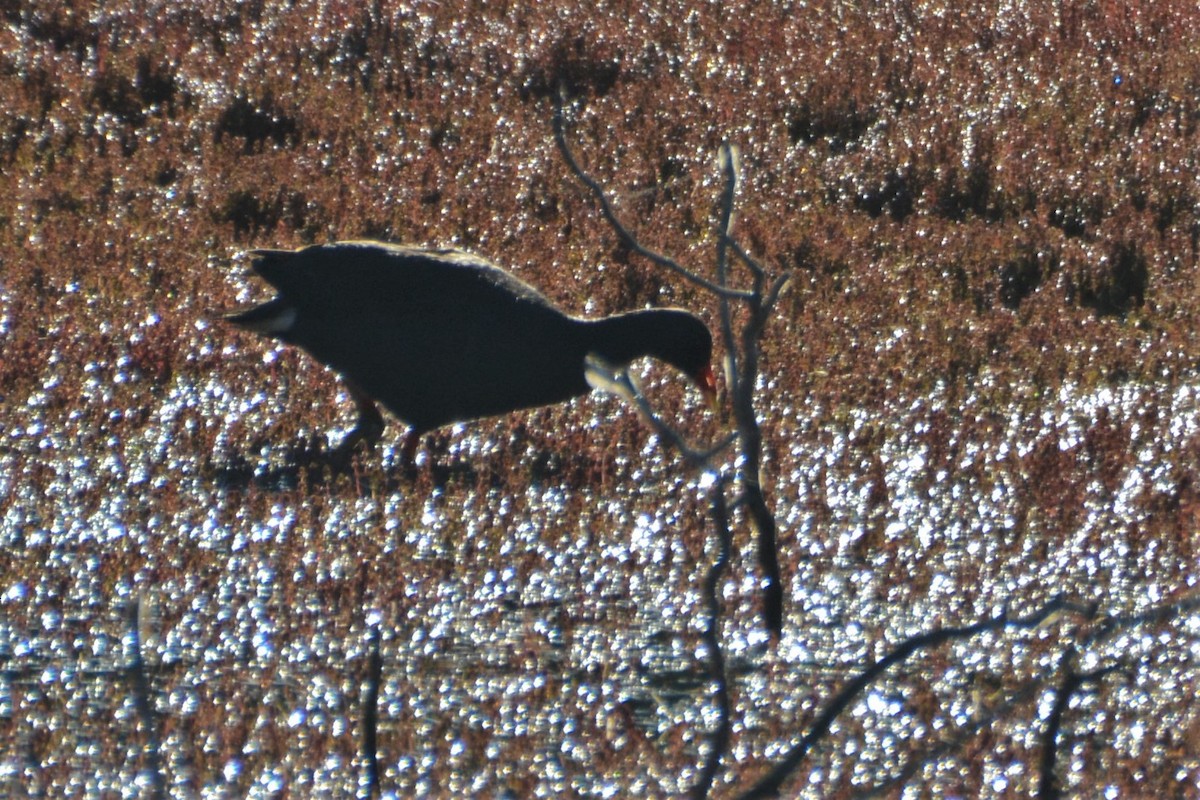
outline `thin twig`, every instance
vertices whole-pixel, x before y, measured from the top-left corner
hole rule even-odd
[[[758,537],[757,550],[759,566],[763,574],[763,613],[766,626],[774,640],[781,638],[783,626],[783,587],[777,547],[777,524],[762,487],[761,472],[763,446],[761,429],[754,403],[754,388],[757,381],[759,357],[758,340],[765,318],[760,312],[760,302],[757,298],[752,304],[752,312],[742,330],[743,377],[741,383],[742,391],[732,397],[733,410],[741,442],[741,452],[743,459],[741,475],[745,505]]]
[[[716,481],[711,490],[712,518],[717,537],[718,551],[705,581],[704,596],[709,615],[702,637],[709,652],[709,675],[715,687],[714,697],[717,707],[718,719],[710,743],[710,749],[697,783],[691,795],[697,800],[702,800],[708,796],[720,768],[721,762],[729,747],[731,736],[731,707],[725,661],[720,638],[720,582],[729,562],[732,545],[732,535],[729,525],[729,514],[725,494],[727,479],[723,476]]]
[[[1029,629],[1038,627],[1053,615],[1066,611],[1087,611],[1059,597],[1048,602],[1040,609],[1024,617],[1011,618],[1006,611],[992,618],[966,626],[945,628],[911,637],[898,645],[886,656],[863,671],[829,702],[802,739],[777,765],[753,787],[741,796],[742,800],[750,800],[780,796],[784,784],[804,761],[815,744],[825,737],[833,723],[858,695],[891,667],[904,661],[918,651],[948,642],[965,640],[980,634],[1003,628]]]
[[[711,739],[711,747],[691,796],[697,800],[707,797],[729,746],[731,735],[731,708],[724,656],[720,639],[720,580],[728,566],[732,544],[725,490],[728,478],[722,474],[712,486],[712,518],[717,535],[718,551],[705,582],[704,595],[709,617],[702,636],[709,653],[709,675],[715,687],[714,696],[718,711],[718,720]],[[673,428],[656,415],[628,370],[615,368],[593,353],[585,358],[585,376],[591,386],[615,394],[637,409],[643,418],[693,466],[711,470],[711,458],[736,440],[736,434],[731,434],[709,450],[701,451],[693,447]]]
[[[153,707],[150,684],[147,668],[142,652],[142,629],[146,622],[145,599],[140,595],[129,608],[126,651],[128,662],[126,673],[129,680],[138,716],[146,733],[146,742],[142,750],[147,762],[152,797],[158,800],[166,797],[166,785],[161,763],[161,742],[159,737],[157,716]]]
[[[766,269],[754,258],[732,237],[728,237],[730,247],[738,257],[751,271],[756,276],[764,277],[767,273]]]
[[[1120,631],[1141,625],[1171,621],[1185,613],[1200,610],[1200,590],[1193,590],[1174,600],[1153,607],[1141,613],[1123,616],[1111,616],[1100,619],[1095,630],[1081,642],[1081,647],[1089,646],[1103,641]]]
[[[762,309],[764,317],[772,313],[783,291],[790,283],[792,276],[792,272],[784,272],[777,276],[773,281],[762,304]]]
[[[674,447],[691,466],[701,469],[710,469],[712,459],[736,440],[737,433],[729,434],[707,449],[701,450],[694,447],[675,429],[655,414],[644,394],[627,370],[614,367],[595,354],[589,354],[585,359],[585,377],[591,387],[619,396],[638,411],[643,418],[669,446]]]
[[[1044,681],[1039,678],[1028,681],[996,702],[985,714],[978,715],[966,724],[959,725],[953,732],[947,731],[942,734],[936,744],[905,764],[899,772],[881,783],[855,790],[851,796],[852,800],[868,800],[872,798],[896,796],[903,785],[926,766],[933,764],[944,756],[962,748],[970,739],[986,727],[1036,697],[1043,688]]]
[[[777,523],[763,491],[761,479],[762,435],[754,402],[754,394],[759,372],[759,343],[774,301],[764,302],[765,269],[739,246],[732,238],[733,207],[739,175],[737,150],[727,143],[722,149],[721,165],[725,175],[725,189],[722,197],[717,252],[719,277],[723,283],[727,278],[727,250],[732,248],[739,258],[751,268],[753,283],[751,297],[745,300],[750,312],[741,332],[740,348],[734,333],[729,302],[722,297],[721,304],[722,332],[728,354],[740,353],[741,363],[739,370],[736,359],[730,358],[730,393],[742,447],[744,499],[747,511],[758,536],[758,562],[763,575],[762,595],[764,620],[773,640],[778,641],[783,634],[783,587],[777,548]],[[782,288],[780,277],[772,287],[772,296],[777,297]]]
[[[378,757],[378,706],[382,675],[381,638],[379,624],[372,624],[369,633],[369,652],[367,674],[364,683],[362,710],[363,720],[362,724],[363,732],[362,755],[366,765],[368,797],[373,798],[380,797],[381,793]]]
[[[1057,778],[1056,769],[1059,735],[1061,731],[1063,719],[1071,701],[1071,697],[1086,684],[1095,681],[1119,668],[1116,664],[1086,673],[1077,673],[1074,666],[1076,652],[1074,648],[1068,648],[1061,657],[1062,677],[1056,692],[1055,703],[1048,717],[1042,739],[1039,789],[1036,796],[1041,800],[1057,800],[1062,794],[1061,786]]]
[[[725,346],[727,384],[733,407],[743,460],[742,478],[745,504],[757,535],[758,562],[763,573],[763,618],[773,640],[778,641],[782,637],[783,617],[783,588],[777,549],[777,525],[761,485],[762,435],[754,405],[754,391],[758,375],[758,340],[773,306],[787,280],[783,275],[774,281],[768,296],[764,297],[765,269],[732,240],[733,212],[738,182],[737,150],[727,143],[721,149],[721,166],[725,179],[721,197],[716,257],[718,282],[713,283],[686,269],[668,257],[643,247],[618,219],[602,187],[582,170],[566,140],[562,93],[556,99],[553,123],[555,140],[564,159],[573,173],[594,195],[605,218],[627,246],[658,264],[677,272],[714,293],[720,300],[721,331]],[[750,267],[753,278],[753,291],[729,289],[729,248]],[[733,328],[733,315],[730,303],[734,298],[743,301],[750,312],[741,332],[740,344]],[[681,438],[672,431],[667,438],[682,446]],[[615,385],[609,388],[621,395],[621,389]]]
[[[568,166],[577,179],[587,187],[597,202],[604,217],[626,246],[640,255],[682,276],[689,281],[722,297],[738,299],[748,299],[752,293],[726,287],[713,282],[686,268],[670,257],[643,246],[618,218],[601,185],[584,171],[577,161],[566,139],[564,129],[562,99],[558,98],[555,105],[553,125],[556,144]]]
[[[738,179],[737,156],[735,149],[727,143],[721,147],[720,166],[725,175],[725,186],[721,198],[716,249],[716,268],[718,284],[723,287],[729,286],[728,256],[727,252],[732,230],[734,205]],[[744,391],[738,356],[737,344],[733,329],[732,312],[729,298],[721,294],[719,301],[719,308],[722,338],[725,344],[727,362],[726,377],[729,393],[736,398]],[[757,290],[748,300],[753,304]]]

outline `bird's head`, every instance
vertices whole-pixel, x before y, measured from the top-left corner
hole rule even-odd
[[[658,309],[645,312],[652,321],[653,331],[647,338],[648,355],[672,365],[687,375],[703,395],[708,405],[715,411],[717,398],[717,385],[712,363],[713,340],[709,329],[698,316],[680,309]]]

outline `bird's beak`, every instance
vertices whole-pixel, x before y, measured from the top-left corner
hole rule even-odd
[[[718,409],[718,399],[715,375],[711,365],[705,365],[701,371],[694,377],[695,383],[703,395],[711,411],[715,414]]]

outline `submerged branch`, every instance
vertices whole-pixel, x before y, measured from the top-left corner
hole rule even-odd
[[[724,345],[727,387],[734,413],[742,463],[743,502],[757,536],[757,560],[762,573],[762,598],[764,622],[774,642],[781,638],[783,625],[783,585],[777,550],[777,524],[761,485],[762,435],[754,403],[759,367],[759,341],[771,313],[789,277],[786,273],[775,278],[767,288],[767,270],[734,241],[732,234],[739,173],[737,148],[727,143],[720,149],[720,168],[724,178],[719,205],[715,254],[717,279],[715,283],[681,266],[674,259],[642,246],[635,236],[620,222],[601,184],[583,171],[566,139],[562,95],[556,98],[553,121],[555,141],[569,169],[594,197],[603,215],[624,244],[653,262],[673,271],[713,293],[719,299],[721,339]],[[649,421],[693,463],[702,463],[701,454],[685,442],[671,428],[658,421],[635,389],[625,387],[623,379],[610,369],[606,378],[598,373],[598,381],[636,406]],[[749,291],[730,288],[730,250],[751,272],[753,289]],[[739,331],[735,329],[733,299],[742,302],[747,318]],[[593,380],[589,366],[589,381]]]
[[[725,495],[727,479],[723,477],[716,481],[711,490],[712,519],[717,536],[718,552],[709,571],[704,588],[704,597],[709,614],[703,637],[709,656],[709,675],[714,684],[718,718],[711,742],[711,747],[692,795],[697,800],[707,797],[719,771],[723,756],[728,750],[731,738],[731,707],[725,661],[720,634],[720,582],[728,566],[732,545],[732,535],[729,524],[729,512]]]
[[[1065,611],[1086,612],[1083,608],[1070,603],[1060,597],[1048,602],[1040,609],[1024,617],[1013,618],[1005,611],[993,618],[965,626],[944,628],[911,637],[898,645],[887,655],[858,675],[830,701],[818,716],[800,742],[787,753],[781,761],[754,786],[741,796],[742,800],[749,800],[781,796],[784,784],[804,761],[814,746],[825,738],[834,722],[851,704],[857,696],[893,666],[902,663],[916,652],[953,641],[962,641],[990,631],[1002,629],[1030,629],[1038,627],[1054,615]]]
[[[371,625],[369,636],[369,652],[366,676],[363,687],[362,716],[362,757],[365,763],[366,773],[367,797],[374,798],[381,796],[380,773],[378,759],[378,707],[382,676],[381,633],[378,623]]]
[[[1042,738],[1039,790],[1036,796],[1041,800],[1054,800],[1062,796],[1061,785],[1057,778],[1056,767],[1059,740],[1064,717],[1069,706],[1072,696],[1085,686],[1118,669],[1115,664],[1085,673],[1076,672],[1075,665],[1076,650],[1070,647],[1062,656],[1062,676],[1056,694],[1054,705],[1047,719]]]
[[[142,651],[144,638],[142,634],[147,622],[146,600],[140,594],[137,599],[129,608],[128,619],[129,627],[126,639],[126,652],[128,663],[125,671],[129,682],[137,714],[145,731],[146,741],[142,751],[146,759],[151,798],[166,798],[166,785],[161,762],[161,744],[158,721],[153,705],[148,670]]]

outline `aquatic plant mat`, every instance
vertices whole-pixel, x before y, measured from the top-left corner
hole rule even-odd
[[[499,4],[302,2],[17,3],[0,10],[0,795],[19,797],[744,797],[1200,797],[1199,613],[1195,610],[1200,518],[1200,180],[1200,10],[1185,4],[1021,2],[964,10],[951,3]],[[792,275],[761,332],[754,406],[762,434],[760,486],[777,526],[784,632],[773,642],[764,624],[755,534],[739,491],[753,480],[731,446],[699,469],[617,394],[439,431],[424,442],[414,477],[398,464],[403,427],[391,420],[379,447],[338,465],[325,456],[355,421],[354,405],[336,377],[300,353],[233,330],[219,315],[268,296],[247,273],[246,250],[357,238],[463,246],[499,262],[574,313],[597,315],[652,305],[691,307],[721,329],[717,298],[638,254],[611,227],[554,142],[555,105],[562,105],[570,148],[641,244],[714,281],[727,142],[741,155],[732,237],[770,276]],[[633,372],[654,412],[696,446],[721,441],[733,423],[728,402],[715,416],[677,373],[643,362]],[[751,270],[731,254],[736,286],[751,284]],[[727,530],[729,563],[713,573]]]

